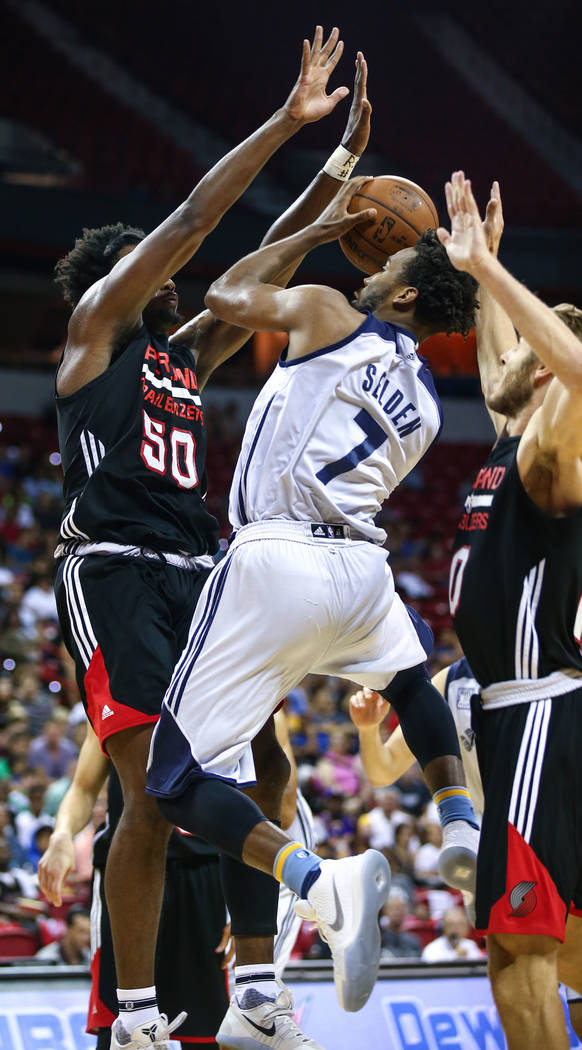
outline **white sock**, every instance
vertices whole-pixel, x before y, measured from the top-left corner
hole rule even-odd
[[[260,1005],[260,997],[272,1000],[276,999],[281,990],[275,979],[274,963],[267,964],[235,965],[235,990],[238,1003],[242,1007],[252,1008],[252,1006]]]
[[[126,1030],[131,1034],[135,1027],[159,1017],[159,1011],[155,986],[145,988],[131,989],[117,989],[117,995],[119,1007],[119,1016]]]

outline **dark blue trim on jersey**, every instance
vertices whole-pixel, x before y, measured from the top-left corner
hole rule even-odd
[[[394,334],[399,331],[413,340],[416,348],[417,340],[413,333],[398,325],[378,320],[373,314],[369,312],[360,326],[349,335],[335,343],[326,346],[295,359],[288,360],[284,357],[288,348],[283,351],[278,363],[280,367],[290,367],[305,362],[334,351],[346,345],[365,332],[373,332],[386,341],[394,342],[398,353],[398,345]]]
[[[274,394],[268,403],[265,409],[254,435],[244,470],[241,469],[241,478],[239,484],[238,498],[239,510],[239,515],[241,518],[241,522],[245,525],[249,523],[247,518],[243,492],[243,485],[246,491],[246,482],[251,460],[253,455],[268,412],[276,395]]]
[[[183,667],[183,672],[180,685],[175,693],[171,709],[175,715],[178,712],[185,689],[195,663],[203,647],[217,612],[232,561],[233,554],[221,563],[220,567],[214,571],[220,578],[216,584],[215,591],[210,606],[199,624],[188,645],[189,656]]]
[[[280,367],[291,367],[331,352],[344,346],[356,338],[365,331],[371,330],[375,330],[378,323],[372,314],[368,314],[360,325],[349,335],[335,343],[326,346],[295,359],[285,360],[282,354],[278,362]]]
[[[405,604],[406,610],[418,637],[420,643],[426,654],[427,659],[429,658],[434,646],[434,634],[430,626],[415,609]]]
[[[436,389],[433,377],[428,364],[426,360],[418,355],[421,363],[421,366],[417,374],[420,381],[425,387],[435,403],[438,412],[439,420],[439,429],[432,442],[437,440],[441,432],[443,424],[443,416],[440,401]]]
[[[445,698],[447,701],[449,686],[451,683],[460,679],[469,679],[476,680],[471,668],[466,658],[462,657],[449,666],[447,673],[445,684]]]

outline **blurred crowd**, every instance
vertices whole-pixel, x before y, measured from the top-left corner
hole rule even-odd
[[[53,556],[62,508],[60,457],[48,440],[42,449],[7,443],[0,446],[0,959],[38,953],[38,962],[84,962],[88,956],[92,837],[104,817],[104,801],[97,801],[91,823],[75,840],[76,868],[69,885],[67,902],[58,909],[39,899],[37,868],[51,832],[57,808],[71,781],[87,724],[74,679],[74,669],[61,640],[52,586]],[[326,857],[342,857],[372,846],[386,853],[393,872],[392,890],[382,919],[384,958],[426,956],[426,945],[441,958],[464,957],[481,952],[470,938],[459,895],[446,889],[438,877],[437,864],[441,835],[437,814],[418,768],[413,767],[392,788],[373,789],[364,774],[358,753],[357,732],[349,717],[350,686],[341,680],[312,675],[290,694],[286,708],[299,771],[299,782],[314,814],[319,853]],[[424,585],[433,593],[435,576],[442,572],[447,553],[439,537],[428,535],[423,545],[411,539],[404,518],[391,513],[388,527],[399,584],[407,600],[421,609],[428,596],[417,592]],[[458,642],[442,614],[436,630],[435,670],[459,657]],[[218,425],[210,443],[215,463],[222,443],[227,476],[238,438],[234,421],[228,420],[229,432],[223,435]],[[327,947],[305,928],[299,938],[295,956],[325,957]],[[226,509],[226,495],[215,486],[212,498],[216,508]],[[389,720],[385,730],[390,733],[395,723]],[[422,488],[421,476],[412,483]],[[227,526],[221,513],[223,534]]]

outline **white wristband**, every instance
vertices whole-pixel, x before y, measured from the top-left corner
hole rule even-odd
[[[350,177],[360,157],[352,153],[340,144],[327,161],[322,170],[331,177],[340,181],[347,181]]]

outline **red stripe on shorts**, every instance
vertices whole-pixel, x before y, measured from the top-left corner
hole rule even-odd
[[[100,647],[98,646],[95,650],[84,678],[87,702],[88,716],[104,752],[104,743],[108,737],[129,728],[140,725],[157,723],[160,714],[150,715],[128,706],[113,698],[110,689],[108,674]]]
[[[101,949],[97,948],[91,960],[91,976],[92,980],[89,1004],[87,1026],[86,1031],[91,1034],[98,1034],[99,1028],[109,1028],[117,1018],[100,999],[99,994],[100,970],[100,955]]]
[[[530,846],[512,824],[508,823],[506,889],[504,894],[491,908],[486,933],[506,933],[526,935],[545,935],[564,941],[567,908],[549,873]]]

